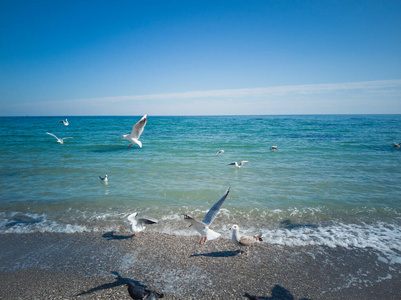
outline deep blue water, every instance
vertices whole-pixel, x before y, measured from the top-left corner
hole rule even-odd
[[[310,115],[306,116],[260,116],[150,117],[141,138],[143,149],[135,145],[128,149],[129,142],[119,137],[130,132],[132,127],[141,117],[68,117],[70,125],[66,126],[58,122],[65,117],[0,117],[0,163],[0,233],[128,230],[127,215],[134,211],[160,220],[160,224],[147,229],[172,234],[195,234],[179,216],[184,213],[189,213],[201,220],[206,212],[230,186],[230,193],[217,218],[211,227],[225,236],[229,235],[228,228],[236,222],[244,231],[252,233],[263,232],[266,242],[291,246],[304,245],[317,245],[370,248],[380,250],[389,261],[401,263],[401,149],[393,148],[393,142],[401,143],[401,115]],[[73,137],[61,145],[45,132],[50,132],[60,137]],[[248,159],[248,164],[239,169],[227,163]],[[98,176],[108,174],[110,180],[107,184],[100,182]],[[216,157],[218,149],[230,150]],[[271,145],[279,146],[278,151],[270,152]]]

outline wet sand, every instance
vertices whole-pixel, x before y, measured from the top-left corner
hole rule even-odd
[[[4,234],[0,236],[0,299],[131,299],[128,294],[126,284],[128,280],[165,294],[165,299],[246,299],[242,296],[246,291],[263,299],[399,299],[401,292],[401,264],[389,265],[371,250],[317,247],[287,247],[261,243],[252,248],[249,256],[239,255],[238,249],[227,238],[210,241],[200,247],[198,236],[178,236],[150,233],[143,233],[133,239],[127,233],[76,233],[72,234],[52,233],[35,233],[31,234]]]

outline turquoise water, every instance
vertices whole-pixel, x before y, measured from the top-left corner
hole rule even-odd
[[[196,234],[180,218],[181,214],[188,213],[201,220],[206,212],[221,196],[229,186],[231,192],[211,228],[229,237],[228,228],[235,223],[247,233],[263,232],[266,242],[291,246],[314,245],[373,248],[382,252],[389,261],[401,263],[401,150],[393,147],[393,142],[401,143],[401,115],[310,115],[302,116],[150,117],[141,138],[143,148],[134,145],[128,150],[129,142],[119,137],[130,132],[132,127],[141,117],[68,117],[69,127],[59,123],[60,117],[0,117],[0,162],[0,233],[103,231],[113,230],[128,231],[127,214],[137,211],[142,215],[159,219],[161,223],[146,230],[175,234]],[[62,145],[45,132],[50,132],[59,137],[73,136]],[[227,163],[248,159],[248,164],[239,169]],[[107,184],[100,181],[98,176],[110,176]],[[216,157],[218,149],[230,150]],[[270,152],[272,144],[279,147],[278,151]]]

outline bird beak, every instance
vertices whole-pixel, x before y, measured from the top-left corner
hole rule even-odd
[[[191,225],[193,224],[189,225],[189,227],[193,226]]]

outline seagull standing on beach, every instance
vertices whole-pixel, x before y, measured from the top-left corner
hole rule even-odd
[[[67,118],[64,122],[64,120],[60,120],[59,122],[64,124],[66,126],[70,125],[69,124],[68,120]]]
[[[107,182],[108,180],[108,175],[107,174],[103,177],[99,176],[100,180],[104,182]]]
[[[232,242],[238,246],[240,246],[240,254],[241,252],[241,247],[247,247],[252,245],[257,242],[262,241],[264,240],[261,238],[262,234],[260,234],[256,236],[248,236],[240,233],[239,231],[239,227],[238,225],[234,225],[229,229],[233,231],[232,234]],[[246,254],[247,256],[248,254],[249,250]]]
[[[130,226],[131,231],[134,233],[133,237],[134,237],[139,234],[139,233],[145,229],[145,224],[149,225],[150,224],[156,224],[159,222],[158,221],[153,219],[147,218],[142,218],[136,219],[136,216],[139,214],[136,212],[127,217],[127,218],[130,222],[131,223]]]
[[[149,290],[144,288],[144,287],[137,285],[136,286],[133,282],[129,282],[127,283],[128,287],[128,292],[132,299],[140,300],[145,299],[150,299],[163,298],[165,294],[160,294],[154,291]]]
[[[199,243],[201,245],[203,239],[203,243],[205,243],[207,239],[212,240],[218,238],[220,234],[208,228],[216,217],[219,211],[221,206],[226,198],[229,192],[230,188],[229,187],[224,194],[212,207],[205,216],[201,222],[189,215],[183,215],[184,221],[191,223],[190,227],[192,226],[195,230],[201,234],[201,239]]]
[[[240,161],[238,164],[235,160],[235,162],[230,163],[227,165],[234,165],[239,168],[241,168],[245,163],[249,163],[249,161]]]
[[[56,138],[58,143],[63,144],[64,144],[64,139],[71,139],[74,137],[67,137],[61,138],[61,139],[54,135],[54,134],[47,132],[45,133],[49,135],[50,135]]]
[[[133,144],[134,143],[138,144],[140,148],[142,148],[142,144],[140,140],[139,142],[139,138],[141,135],[147,122],[147,114],[145,114],[133,127],[132,131],[130,134],[126,134],[121,137],[120,139],[126,139],[130,141],[131,143],[128,148],[130,148]]]

